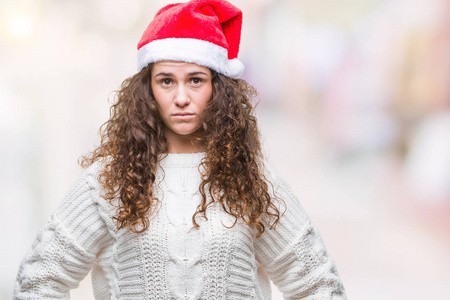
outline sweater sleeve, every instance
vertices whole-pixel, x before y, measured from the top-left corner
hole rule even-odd
[[[318,230],[314,227],[301,205],[289,186],[279,177],[273,169],[268,167],[268,179],[273,183],[275,195],[283,201],[285,205],[280,205],[280,211],[286,210],[275,229],[267,229],[260,238],[257,238],[255,244],[256,258],[264,268],[273,282],[283,294],[285,299],[314,299],[327,300],[331,299],[340,300],[346,299],[345,291],[335,266],[325,247]]]
[[[89,272],[97,254],[110,237],[108,226],[100,214],[99,195],[96,180],[96,172],[97,166],[95,163],[85,171],[72,187],[62,202],[39,233],[31,248],[20,265],[15,284],[13,299],[69,299],[69,290],[78,287],[79,283]]]

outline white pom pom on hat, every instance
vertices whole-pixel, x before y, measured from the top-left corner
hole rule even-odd
[[[151,63],[166,60],[191,62],[210,68],[229,77],[238,78],[242,75],[245,66],[237,58],[239,50],[242,22],[242,11],[225,0],[192,0],[185,3],[170,4],[160,9],[145,31],[138,45],[138,71],[142,69]]]

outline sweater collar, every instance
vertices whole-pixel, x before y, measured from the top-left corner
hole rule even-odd
[[[199,166],[202,160],[206,155],[206,153],[204,152],[199,152],[197,153],[168,153],[159,155],[159,160],[162,167],[181,166]]]

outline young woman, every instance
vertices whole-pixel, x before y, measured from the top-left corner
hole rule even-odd
[[[145,32],[138,46],[139,73],[125,80],[112,107],[110,120],[105,123],[101,133],[101,145],[81,161],[87,168],[41,231],[32,248],[20,266],[14,294],[14,299],[65,299],[91,269],[95,299],[271,299],[270,279],[277,285],[287,299],[346,299],[345,292],[334,265],[327,253],[320,237],[291,190],[272,168],[263,162],[256,120],[251,102],[256,91],[240,78],[244,66],[237,59],[242,18],[241,11],[224,0],[193,0],[186,3],[168,5],[160,10]]]

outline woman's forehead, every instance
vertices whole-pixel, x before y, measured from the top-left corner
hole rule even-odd
[[[154,63],[152,70],[153,69],[154,73],[164,72],[165,73],[186,73],[199,72],[203,72],[207,74],[211,74],[209,68],[193,63],[186,62],[180,61],[161,61]]]

